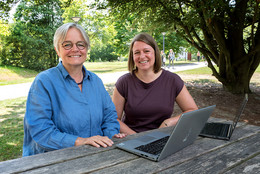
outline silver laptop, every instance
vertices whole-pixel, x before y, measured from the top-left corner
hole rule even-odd
[[[245,96],[239,108],[235,117],[234,118],[233,123],[228,123],[214,122],[210,122],[206,123],[199,136],[212,138],[226,140],[230,140],[230,139],[240,117],[241,116],[246,105],[248,100],[248,94],[245,94]]]
[[[172,134],[167,134],[158,130],[150,133],[148,133],[143,136],[137,138],[122,142],[116,145],[119,148],[124,150],[138,155],[142,157],[147,158],[154,161],[159,161],[191,144],[194,142],[199,134],[216,106],[215,105],[182,114],[179,120],[171,133]]]

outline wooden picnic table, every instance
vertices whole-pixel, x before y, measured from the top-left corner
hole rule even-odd
[[[260,169],[260,127],[246,124],[244,123],[239,123],[229,141],[198,137],[196,141],[191,145],[158,162],[154,162],[116,148],[115,145],[107,148],[97,148],[87,145],[77,147],[73,147],[32,156],[6,161],[0,163],[0,173],[68,173],[72,174],[83,173],[120,173],[178,173],[227,173],[259,173]],[[113,139],[115,144],[136,137],[140,136],[146,133],[146,132],[128,136],[123,139]],[[170,132],[173,128],[164,128],[159,131]]]

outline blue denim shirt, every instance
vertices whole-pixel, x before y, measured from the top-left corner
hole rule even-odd
[[[75,141],[79,136],[84,138],[97,135],[106,136],[110,138],[115,134],[119,133],[119,124],[117,120],[117,114],[113,103],[100,78],[93,73],[89,71],[83,66],[85,73],[81,92],[75,81],[73,80],[60,61],[58,66],[42,72],[38,74],[31,86],[27,100],[26,111],[24,119],[24,133],[23,156],[27,156],[63,148],[74,146]]]

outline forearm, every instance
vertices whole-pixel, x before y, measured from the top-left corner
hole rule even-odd
[[[125,123],[118,119],[118,121],[120,124],[120,133],[124,133],[128,135],[135,134],[136,132],[127,126]]]
[[[195,107],[194,108],[187,110],[180,114],[176,116],[168,118],[169,119],[164,120],[161,124],[159,128],[172,126],[176,125],[180,117],[183,113],[190,112],[199,108]]]
[[[77,138],[77,136],[64,133],[60,132],[57,130],[52,129],[52,127],[43,127],[46,129],[42,129],[40,125],[34,126],[30,126],[27,124],[25,124],[25,139],[24,144],[28,145],[28,147],[31,146],[37,146],[38,150],[36,151],[44,151],[44,152],[71,147],[73,146],[75,141]]]
[[[163,121],[159,127],[159,128],[168,127],[176,125],[176,124],[178,121],[181,115],[180,113],[180,115],[173,117],[167,119]]]

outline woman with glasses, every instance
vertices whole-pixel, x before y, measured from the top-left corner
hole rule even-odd
[[[112,137],[123,138],[125,134],[119,134],[119,124],[117,120],[117,115],[115,107],[100,78],[96,75],[85,68],[83,64],[85,62],[90,45],[89,39],[85,31],[80,25],[73,23],[67,23],[58,28],[54,36],[54,47],[58,55],[62,60],[57,66],[42,72],[38,74],[31,86],[28,96],[24,121],[24,133],[23,156],[27,156],[59,149],[75,146],[84,145],[88,144],[97,147],[107,147],[113,145]]]

